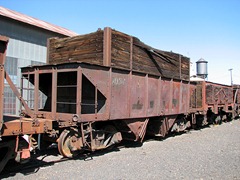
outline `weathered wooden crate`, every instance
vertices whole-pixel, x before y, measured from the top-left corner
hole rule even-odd
[[[190,65],[189,58],[176,53],[159,50],[146,45],[137,38],[109,28],[105,28],[104,30],[99,30],[93,33],[67,38],[50,38],[48,44],[48,64],[55,64],[71,62],[82,62],[106,66],[110,67],[130,70],[170,78],[189,80],[189,75]]]

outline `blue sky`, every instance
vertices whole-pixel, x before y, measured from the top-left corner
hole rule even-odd
[[[195,62],[201,58],[203,58],[208,61],[208,80],[219,83],[230,84],[230,72],[228,69],[233,68],[233,83],[240,84],[240,0],[123,0],[119,1],[113,0],[45,0],[38,1],[28,0],[0,0],[0,6],[58,25],[66,28],[81,34],[85,34],[95,31],[99,28],[103,28],[107,26],[123,32],[137,37],[145,43],[153,47],[158,49],[176,52],[184,55],[190,57],[193,64],[193,69],[195,69]]]

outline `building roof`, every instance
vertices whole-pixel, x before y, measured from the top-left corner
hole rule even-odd
[[[5,8],[1,6],[0,7],[0,16],[3,16],[18,21],[34,26],[50,31],[56,33],[61,34],[67,36],[74,36],[78,35],[78,34],[74,32],[64,28],[51,24],[41,20],[39,20],[35,18],[19,13]]]

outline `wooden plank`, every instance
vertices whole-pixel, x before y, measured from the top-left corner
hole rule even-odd
[[[131,39],[130,41],[130,36],[121,32],[114,30],[112,30],[112,41],[116,41],[114,40],[119,41],[120,41],[128,43],[130,43]]]
[[[153,75],[159,76],[161,75],[158,70],[155,66],[149,66],[145,64],[135,63],[137,62],[133,61],[133,70],[140,72],[147,73]]]
[[[91,61],[97,57],[99,56],[94,54],[102,53],[103,51],[103,32],[101,31],[97,31],[97,32],[79,36],[74,37],[62,38],[61,39],[57,38],[51,38],[49,41],[49,63],[62,63],[71,61],[75,61],[78,59],[82,61],[88,62]],[[102,59],[101,62],[97,62],[97,64],[102,64]],[[90,58],[90,60],[89,61],[86,59]]]
[[[100,53],[84,54],[85,55],[77,56],[71,56],[71,58],[69,59],[67,54],[64,55],[66,56],[60,56],[59,58],[55,58],[55,61],[52,61],[52,64],[58,64],[70,62],[83,62],[92,64],[103,65],[103,54],[102,52]]]
[[[95,63],[95,64],[130,70],[131,69],[135,71],[142,72],[149,74],[158,75],[169,78],[174,78],[186,80],[189,80],[189,73],[190,69],[189,58],[178,54],[178,53],[163,51],[152,47],[143,43],[137,38],[115,30],[109,28],[105,28],[105,30],[99,30],[96,32],[85,35],[78,36],[74,37],[64,38],[51,38],[49,41],[49,63],[60,63],[78,61],[78,62]]]
[[[130,65],[130,63],[129,65],[130,61],[128,62],[124,61],[120,61],[118,60],[112,59],[111,66],[117,68],[125,69],[129,69]]]

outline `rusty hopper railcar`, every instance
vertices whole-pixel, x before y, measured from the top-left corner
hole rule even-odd
[[[32,111],[36,123],[41,119],[53,121],[51,127],[45,126],[46,132],[58,139],[59,150],[62,155],[68,157],[72,156],[74,150],[82,150],[86,149],[95,150],[105,148],[122,140],[121,138],[136,141],[142,141],[146,132],[148,122],[157,127],[148,129],[149,133],[152,133],[164,136],[170,129],[178,131],[190,126],[190,122],[187,115],[191,113],[190,102],[191,93],[194,92],[195,86],[187,81],[168,79],[141,73],[81,63],[67,63],[65,64],[38,66],[22,68],[23,82],[23,96],[31,93],[35,97],[33,102],[35,107]],[[40,108],[39,96],[41,92],[46,97],[41,110]],[[31,116],[25,111],[25,116]],[[53,129],[57,134],[52,133]],[[32,102],[29,99],[25,101]],[[69,146],[69,139],[71,142]]]

